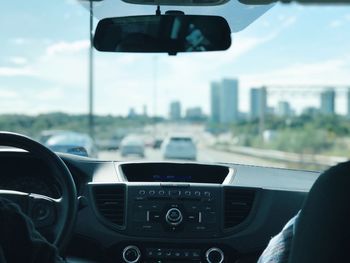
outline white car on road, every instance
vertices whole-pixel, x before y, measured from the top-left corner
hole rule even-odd
[[[144,143],[142,139],[136,136],[128,136],[123,139],[120,146],[120,152],[123,157],[130,155],[137,155],[141,157],[144,157],[145,155],[145,147]]]
[[[165,139],[162,145],[162,150],[163,158],[166,159],[177,159],[196,160],[197,156],[197,149],[193,139],[189,136],[180,135],[180,136],[176,135],[172,135]]]

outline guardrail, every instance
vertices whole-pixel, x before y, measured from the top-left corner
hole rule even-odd
[[[347,161],[350,159],[346,157],[336,156],[317,155],[309,154],[300,154],[281,151],[275,150],[255,148],[248,147],[244,147],[232,145],[225,145],[217,144],[212,147],[218,150],[227,151],[259,158],[272,160],[284,162],[288,163],[308,165],[315,165],[323,167],[332,166],[338,163]]]

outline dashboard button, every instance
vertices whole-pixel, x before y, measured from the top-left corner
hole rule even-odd
[[[177,226],[178,225],[182,222],[183,218],[182,214],[180,210],[176,208],[170,208],[166,214],[165,219],[168,224],[173,226]]]
[[[128,246],[124,248],[122,255],[125,262],[130,263],[134,263],[138,262],[141,256],[141,253],[137,246]]]
[[[206,197],[210,197],[211,193],[207,191],[205,192],[204,193],[205,198]]]
[[[198,222],[198,214],[189,214],[187,217],[188,221],[191,222]]]
[[[154,190],[150,190],[149,193],[149,195],[153,196],[154,194],[155,196],[155,191]]]
[[[144,190],[139,190],[139,195],[145,195],[146,191]]]
[[[157,212],[152,212],[151,210],[150,215],[150,222],[159,222],[161,217],[159,213]]]
[[[179,190],[170,190],[169,192],[170,196],[180,196],[181,195],[181,191]]]
[[[211,248],[206,252],[205,256],[208,263],[220,263],[224,262],[224,254],[222,250],[218,248]]]
[[[164,256],[168,258],[173,256],[172,250],[167,250],[164,254]]]
[[[195,190],[194,195],[198,197],[201,196],[201,192],[200,191],[196,191]]]
[[[186,191],[183,193],[187,196],[191,196],[191,191]]]
[[[164,196],[165,192],[164,190],[159,190],[158,193],[160,196]]]
[[[193,258],[199,258],[200,257],[200,253],[197,251],[192,251],[192,253],[191,253]]]

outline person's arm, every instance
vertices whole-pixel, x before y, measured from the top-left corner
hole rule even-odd
[[[287,263],[288,261],[291,248],[295,224],[298,217],[299,213],[289,221],[282,230],[281,232],[271,239],[267,247],[259,258],[258,263]]]
[[[0,262],[13,263],[17,262],[36,263],[52,263],[63,262],[62,260],[58,255],[58,251],[56,247],[48,242],[35,228],[30,218],[23,213],[18,206],[5,199],[0,199]]]

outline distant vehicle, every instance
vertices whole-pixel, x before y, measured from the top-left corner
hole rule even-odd
[[[56,132],[49,137],[44,144],[53,151],[58,152],[68,153],[77,155],[91,157],[96,158],[98,155],[98,150],[93,139],[89,135],[82,133],[67,131],[60,132]]]
[[[196,146],[193,140],[190,136],[170,136],[164,140],[161,147],[164,160],[165,159],[177,159],[196,160],[197,156],[197,151]]]
[[[112,138],[110,139],[105,139],[99,140],[96,142],[98,146],[99,149],[102,150],[112,151],[117,150],[120,148],[120,143],[121,145],[122,138]]]
[[[38,138],[38,141],[43,144],[46,144],[49,139],[54,136],[63,134],[68,133],[70,133],[70,131],[64,130],[45,130],[41,132]]]
[[[141,157],[144,157],[145,155],[145,146],[143,141],[141,138],[134,136],[129,136],[125,138],[124,138],[121,143],[120,146],[120,152],[123,157],[130,155],[137,155]]]
[[[155,139],[153,143],[153,148],[156,149],[160,149],[163,142],[163,139]]]

